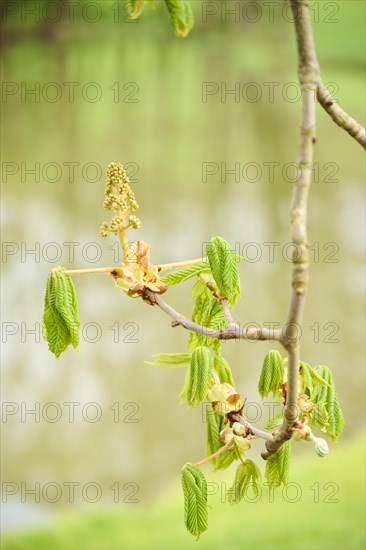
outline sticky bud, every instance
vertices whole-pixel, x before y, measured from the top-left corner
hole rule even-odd
[[[226,443],[230,442],[233,438],[234,436],[232,428],[228,427],[226,428],[220,432],[219,436],[221,440],[225,443]]]
[[[245,431],[245,426],[238,422],[235,422],[232,427],[233,431],[235,435],[240,436],[244,435]]]
[[[328,445],[325,439],[321,438],[315,438],[314,442],[315,446],[316,454],[317,452],[318,456],[323,457],[327,455],[329,451]]]

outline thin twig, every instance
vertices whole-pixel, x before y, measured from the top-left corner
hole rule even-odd
[[[227,444],[222,447],[217,451],[211,455],[206,457],[203,459],[199,461],[194,464],[195,466],[199,466],[205,463],[218,456],[227,450],[232,446],[233,446],[233,441],[229,441]]]
[[[162,264],[155,266],[157,267],[159,271],[176,269],[177,268],[186,267],[190,267],[202,262],[206,260],[207,256],[202,258],[194,259],[193,260],[189,260],[167,264]]]
[[[273,330],[263,327],[254,327],[242,328],[238,322],[220,329],[215,329],[201,325],[190,320],[176,311],[157,294],[145,288],[144,294],[149,300],[149,302],[155,304],[171,317],[174,321],[174,326],[181,325],[187,330],[191,331],[222,340],[238,339],[253,340],[272,340],[281,341],[282,335],[282,330]]]
[[[362,146],[366,151],[366,129],[356,120],[343,110],[329,92],[323,82],[319,79],[317,90],[317,98],[319,102],[335,123],[342,128]]]
[[[231,418],[232,418],[243,425],[247,427],[252,433],[254,435],[257,437],[264,439],[268,441],[273,441],[274,437],[271,433],[261,430],[257,428],[248,422],[242,415],[238,414],[231,414]]]
[[[91,268],[87,269],[69,270],[65,270],[66,273],[70,275],[88,274],[99,273],[107,273],[111,274],[114,271],[120,268],[114,267],[106,267],[102,268]]]
[[[225,317],[227,321],[228,325],[232,325],[236,323],[235,322],[233,318],[229,307],[228,301],[225,297],[224,299],[219,300],[223,310]]]

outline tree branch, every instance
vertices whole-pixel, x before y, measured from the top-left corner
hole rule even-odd
[[[286,329],[275,330],[259,327],[242,328],[233,319],[226,300],[220,300],[227,322],[224,328],[217,330],[197,324],[181,315],[165,302],[158,294],[145,290],[144,295],[150,303],[155,304],[173,318],[173,326],[180,325],[189,330],[222,340],[235,339],[260,340],[278,340],[288,352],[288,366],[286,399],[283,422],[277,433],[272,435],[257,429],[238,414],[237,420],[248,427],[253,434],[266,439],[266,451],[261,454],[265,460],[278,451],[283,444],[293,436],[293,426],[297,419],[298,380],[300,357],[300,344],[298,330],[301,326],[309,278],[307,222],[307,206],[309,189],[311,184],[311,168],[313,160],[313,151],[316,140],[316,107],[315,96],[334,121],[366,149],[366,131],[359,123],[338,106],[320,79],[320,71],[315,49],[308,0],[290,0],[294,19],[298,53],[298,71],[302,94],[302,104],[299,153],[300,178],[295,182],[290,212],[291,238],[294,248],[292,256],[291,297],[285,325]]]
[[[144,296],[151,303],[158,306],[174,320],[174,326],[180,325],[190,331],[197,332],[201,334],[222,340],[238,339],[255,340],[272,340],[281,341],[282,334],[282,330],[272,330],[268,328],[260,327],[255,327],[241,328],[239,323],[230,324],[223,328],[219,329],[214,329],[201,325],[190,320],[176,311],[169,305],[157,294],[145,288]]]
[[[267,451],[261,455],[265,459],[277,452],[284,442],[292,437],[292,427],[297,418],[298,375],[300,356],[300,346],[298,328],[301,324],[309,278],[307,223],[307,202],[309,189],[311,182],[311,169],[315,139],[315,126],[316,120],[314,95],[319,77],[319,68],[316,56],[309,9],[307,0],[290,0],[295,23],[299,63],[299,79],[302,91],[302,105],[299,154],[299,163],[301,170],[301,177],[295,182],[290,213],[291,231],[291,237],[294,248],[292,259],[292,286],[290,302],[286,323],[287,329],[282,343],[288,352],[288,373],[286,402],[283,422],[273,440],[266,443]]]
[[[317,90],[317,98],[319,102],[335,123],[341,127],[347,132],[366,150],[366,130],[362,125],[343,110],[332,97],[320,78],[319,79]]]
[[[232,325],[236,323],[235,322],[232,316],[232,314],[229,307],[228,301],[225,297],[224,299],[219,300],[221,306],[223,310],[228,325]]]

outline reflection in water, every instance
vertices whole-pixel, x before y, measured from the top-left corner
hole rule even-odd
[[[251,47],[268,51],[255,68],[235,36],[208,33],[206,43],[199,33],[183,44],[169,37],[131,39],[132,30],[94,42],[21,43],[9,47],[4,54],[4,80],[29,83],[78,82],[75,101],[69,101],[64,88],[60,102],[8,99],[4,119],[7,137],[3,159],[10,164],[4,183],[4,241],[16,244],[3,264],[6,281],[2,313],[9,332],[4,350],[3,385],[8,415],[2,429],[7,445],[2,478],[19,483],[97,483],[103,488],[104,502],[111,502],[113,483],[138,482],[140,502],[146,502],[174,477],[182,463],[203,456],[205,427],[201,410],[189,411],[176,405],[185,373],[154,368],[143,363],[155,352],[185,350],[187,336],[182,329],[171,330],[167,316],[137,300],[129,300],[104,274],[75,279],[83,329],[79,353],[70,350],[57,361],[50,355],[40,333],[44,282],[52,265],[79,267],[114,265],[114,241],[99,238],[99,226],[106,216],[102,209],[105,168],[110,161],[130,162],[135,174],[134,190],[141,207],[142,228],[135,235],[151,243],[153,261],[159,263],[201,256],[203,245],[215,234],[222,235],[249,258],[241,266],[243,295],[235,315],[242,323],[284,322],[289,292],[288,221],[291,181],[286,181],[282,167],[296,158],[299,103],[237,102],[213,97],[202,103],[202,82],[266,80],[273,39],[279,48],[285,48],[290,34],[265,40],[259,28],[251,34]],[[318,250],[311,269],[311,286],[303,330],[303,357],[312,364],[323,362],[334,368],[350,432],[358,425],[362,385],[349,378],[348,369],[361,377],[362,331],[360,295],[362,238],[360,233],[362,190],[360,157],[345,136],[339,156],[338,183],[324,183],[326,163],[334,160],[329,143],[335,130],[330,124],[323,127],[317,158],[321,173],[312,190],[309,219],[311,250]],[[232,364],[238,385],[249,402],[255,402],[257,377],[266,344],[225,342],[223,353]],[[189,282],[169,290],[167,298],[176,308],[189,315]],[[112,88],[118,81],[122,93],[127,82],[138,84],[137,103],[115,98]],[[89,82],[96,82],[103,92],[98,102],[86,101],[79,90]],[[283,81],[296,78],[294,67],[288,68],[278,57],[277,73]],[[339,248],[333,262],[327,262],[327,243],[336,243]],[[203,163],[214,163],[215,174],[202,181]],[[127,322],[136,324],[134,342],[129,341]],[[251,162],[260,175],[257,182],[247,171]],[[272,176],[267,168],[271,162],[280,163]],[[224,172],[235,169],[238,162],[240,175]],[[57,503],[68,506],[65,495]],[[96,249],[102,257],[91,256]]]

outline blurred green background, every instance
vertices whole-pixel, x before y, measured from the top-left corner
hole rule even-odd
[[[102,208],[106,166],[112,161],[127,163],[140,209],[141,228],[130,237],[149,241],[155,264],[200,257],[204,243],[216,234],[222,236],[249,259],[240,265],[243,293],[234,315],[242,324],[284,322],[290,283],[288,211],[297,154],[300,107],[294,34],[287,2],[193,2],[196,24],[185,40],[174,37],[163,2],[157,1],[155,11],[147,7],[138,22],[128,21],[124,2],[58,2],[41,2],[3,2],[2,65],[2,216],[3,264],[2,459],[4,548],[364,548],[364,342],[364,262],[364,162],[361,148],[318,107],[318,135],[309,208],[309,237],[311,248],[311,285],[303,324],[302,358],[311,364],[325,363],[333,370],[346,420],[345,434],[326,459],[319,460],[309,447],[296,444],[291,479],[296,485],[270,502],[265,488],[259,502],[244,502],[234,508],[222,502],[235,470],[218,475],[205,468],[211,489],[210,529],[197,544],[185,531],[178,473],[185,462],[198,460],[205,455],[205,429],[201,409],[188,411],[178,402],[184,371],[158,369],[143,363],[154,353],[184,351],[188,335],[180,328],[171,331],[169,317],[137,300],[131,301],[102,274],[75,279],[83,331],[78,353],[70,349],[56,361],[40,335],[44,286],[48,271],[57,264],[71,269],[115,265],[116,243],[99,237],[99,226],[108,217]],[[341,105],[357,119],[364,121],[364,1],[311,2],[316,42],[323,77]],[[225,342],[222,352],[232,366],[238,390],[247,398],[247,416],[262,427],[268,419],[269,408],[261,406],[256,389],[261,362],[271,343]],[[188,316],[191,306],[189,281],[165,295],[169,303]],[[250,456],[258,461],[263,444],[257,441]],[[203,98],[206,82],[218,92]],[[220,94],[239,86],[240,96]],[[69,497],[70,483],[76,483],[74,503]],[[203,178],[205,165],[217,173]],[[239,167],[240,175],[224,172]],[[99,500],[92,487],[102,490]],[[51,483],[49,494],[41,491]]]

